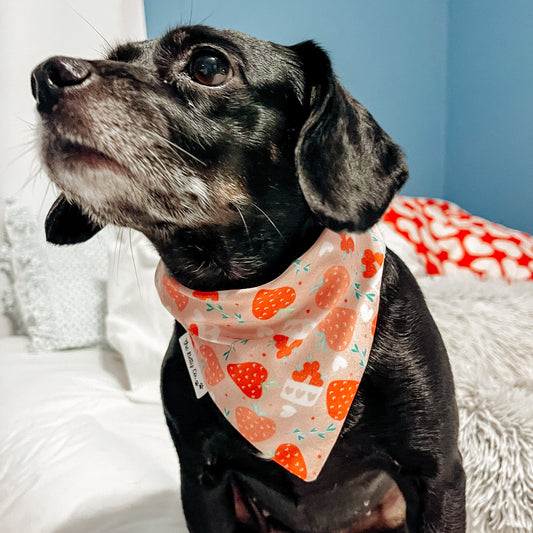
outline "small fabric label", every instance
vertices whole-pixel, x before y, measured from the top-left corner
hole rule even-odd
[[[179,341],[186,364],[196,396],[199,399],[205,395],[208,391],[204,381],[203,377],[193,344],[190,337],[189,333],[186,333],[179,338]]]

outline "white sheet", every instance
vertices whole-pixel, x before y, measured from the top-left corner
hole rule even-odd
[[[177,459],[164,420],[160,404],[134,404],[126,395],[126,380],[122,363],[110,352],[92,349],[36,354],[27,354],[25,347],[27,340],[21,337],[0,338],[0,530],[4,533],[154,533],[186,532],[179,501],[179,477]]]

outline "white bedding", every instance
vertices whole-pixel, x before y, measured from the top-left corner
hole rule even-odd
[[[108,350],[90,349],[34,354],[27,353],[27,339],[23,337],[0,338],[0,530],[4,533],[154,533],[186,531],[179,503],[179,477],[177,459],[165,423],[160,404],[136,404],[126,397],[126,379],[122,363]]]

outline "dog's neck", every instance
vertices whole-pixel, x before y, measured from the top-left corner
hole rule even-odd
[[[299,256],[311,247],[323,229],[309,212],[301,217],[297,218],[289,224],[266,224],[252,219],[245,225],[241,223],[228,226],[215,225],[198,229],[179,229],[173,232],[172,237],[164,244],[155,244],[170,274],[183,285],[195,290],[208,291],[247,288],[263,284],[277,277]]]

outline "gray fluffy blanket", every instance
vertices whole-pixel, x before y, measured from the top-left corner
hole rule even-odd
[[[468,533],[533,533],[533,282],[510,285],[497,281],[478,281],[470,277],[448,276],[418,279],[447,347],[454,374],[460,418],[460,443],[467,479],[467,495]]]

